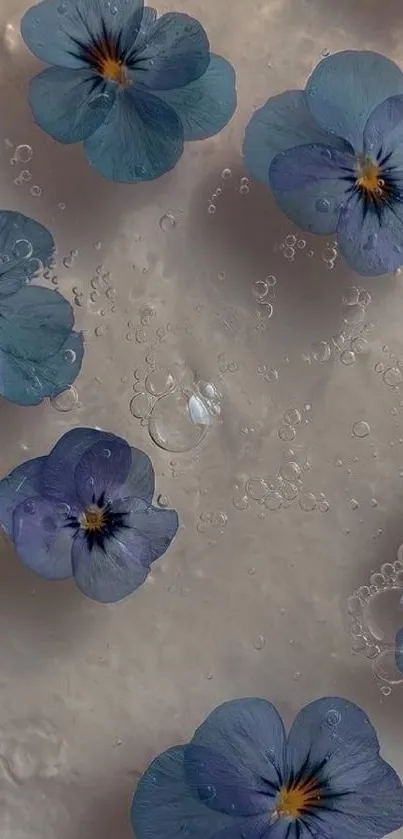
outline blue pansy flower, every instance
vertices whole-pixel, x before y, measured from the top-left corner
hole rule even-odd
[[[34,55],[53,66],[31,80],[29,97],[34,117],[39,126],[57,140],[64,143],[83,142],[86,159],[102,175],[110,180],[133,183],[157,178],[172,169],[182,155],[184,141],[204,139],[218,133],[229,121],[236,107],[235,76],[232,66],[223,58],[210,53],[208,37],[200,23],[186,14],[170,12],[158,17],[154,8],[144,8],[143,0],[45,0],[28,10],[21,22],[22,37]]]
[[[56,396],[72,383],[80,371],[83,354],[83,341],[81,335],[73,331],[74,319],[73,311],[68,301],[55,291],[29,284],[43,267],[48,267],[54,250],[53,238],[47,229],[37,222],[19,213],[10,211],[0,211],[0,394],[11,401],[26,405],[36,405],[46,397]]]
[[[281,718],[273,705],[265,699],[247,698],[230,701],[216,708],[196,731],[189,744],[170,748],[153,761],[139,782],[132,804],[132,825],[137,839],[341,839],[379,839],[403,824],[403,789],[400,779],[390,765],[380,757],[377,735],[365,713],[354,704],[344,699],[331,697],[314,701],[299,712],[287,737]]]
[[[115,602],[134,592],[147,578],[151,564],[167,550],[178,529],[178,517],[176,511],[156,508],[151,504],[154,492],[154,471],[149,457],[114,434],[90,428],[75,428],[62,436],[48,455],[31,460],[19,466],[0,482],[0,523],[11,540],[22,562],[40,576],[52,580],[62,580],[73,576],[78,587],[86,596],[100,602]]]
[[[352,267],[361,275],[380,275],[394,270],[403,263],[403,74],[397,65],[387,58],[374,52],[346,51],[334,55],[320,62],[309,79],[305,91],[291,90],[270,99],[253,117],[246,130],[244,146],[244,160],[251,174],[270,186],[280,207],[301,229],[320,234],[336,234],[340,250]]]

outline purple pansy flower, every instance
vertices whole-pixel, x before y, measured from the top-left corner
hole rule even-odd
[[[28,461],[15,469],[0,482],[0,522],[13,543],[22,562],[42,577],[53,580],[61,580],[74,576],[78,588],[90,598],[105,603],[118,601],[135,591],[146,579],[152,563],[167,550],[178,529],[178,517],[175,511],[155,508],[151,504],[154,492],[154,471],[150,460],[146,454],[130,446],[125,440],[111,433],[89,428],[75,428],[62,436],[48,455]]]
[[[270,186],[280,207],[301,229],[320,234],[336,234],[340,250],[352,267],[361,275],[380,275],[397,269],[403,262],[403,75],[399,67],[385,56],[369,51],[344,51],[320,61],[309,79],[305,90],[290,90],[272,98],[253,116],[246,130],[244,149],[245,163],[251,174]]]
[[[196,731],[189,744],[170,748],[153,761],[139,782],[132,804],[131,819],[137,839],[358,839],[379,839],[403,825],[403,789],[400,779],[390,765],[380,757],[377,735],[367,716],[359,707],[345,699],[330,697],[314,701],[299,712],[287,737],[281,718],[273,705],[265,699],[247,698],[229,701],[215,709]]]

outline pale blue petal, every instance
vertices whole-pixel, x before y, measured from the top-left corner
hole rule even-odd
[[[66,526],[66,510],[61,506],[39,496],[24,500],[15,510],[13,516],[13,539],[16,550],[22,562],[29,568],[42,577],[55,580],[65,579],[72,576],[71,552],[72,542],[72,530]]]
[[[198,79],[180,88],[162,91],[154,91],[157,96],[162,99],[175,111],[182,121],[184,132],[184,139],[187,141],[204,139],[220,132],[230,120],[236,109],[237,100],[235,82],[235,72],[231,64],[225,59],[219,56],[211,55],[210,63],[205,73]]]
[[[170,12],[157,19],[147,34],[147,40],[142,48],[136,49],[130,75],[135,83],[144,85],[148,88],[158,90],[182,87],[200,77],[207,69],[209,62],[209,42],[205,31],[199,22],[186,14],[175,12]]]
[[[89,63],[84,50],[95,41],[104,39],[105,31],[115,41],[127,25],[131,38],[136,38],[136,28],[133,29],[132,22],[134,17],[139,27],[141,19],[140,14],[143,7],[143,0],[117,0],[108,4],[105,0],[44,0],[29,9],[21,20],[21,34],[29,49],[39,58],[48,64],[71,69],[83,68]]]
[[[403,627],[401,627],[396,634],[395,644],[396,648],[395,653],[395,660],[397,669],[403,674]]]
[[[101,175],[112,181],[134,183],[154,179],[171,170],[177,163],[183,152],[183,128],[180,119],[172,109],[155,96],[145,92],[129,88],[118,96],[104,123],[84,143],[84,150],[88,161]]]
[[[102,124],[114,103],[116,95],[116,86],[105,82],[90,69],[74,70],[53,67],[45,70],[31,80],[29,90],[29,99],[35,122],[46,132],[61,143],[73,143],[82,141],[89,136]]]
[[[0,308],[0,350],[7,354],[35,362],[40,362],[59,351],[70,335],[74,321],[74,317],[72,308],[68,301],[57,292],[37,286],[25,286],[14,294],[2,300]]]
[[[81,458],[90,447],[98,442],[104,442],[106,448],[111,441],[118,439],[112,434],[92,428],[82,428],[78,427],[69,431],[60,438],[47,457],[43,467],[40,484],[41,494],[49,499],[67,503],[77,508],[78,500],[74,476],[75,470]]]
[[[274,787],[253,771],[245,772],[245,768],[229,761],[221,752],[213,748],[190,743],[185,750],[185,766],[186,780],[197,792],[208,808],[240,817],[247,817],[267,813],[270,804],[274,805],[278,792],[279,784]]]
[[[107,603],[116,602],[133,593],[145,580],[148,574],[148,567],[141,562],[142,550],[146,547],[144,539],[130,528],[124,528],[106,539],[102,548],[95,544],[89,549],[85,534],[79,531],[74,539],[72,551],[73,571],[76,583],[82,592],[88,597],[99,602]]]
[[[317,125],[308,109],[304,92],[299,90],[291,90],[270,98],[262,107],[254,113],[246,129],[243,150],[244,163],[246,168],[252,176],[269,186],[269,171],[271,163],[278,154],[293,147],[309,144],[319,143],[332,146],[341,151],[347,151],[348,147],[341,139],[332,137]]]
[[[250,789],[254,781],[259,794],[264,789],[268,799],[268,806],[278,790],[284,773],[284,758],[285,734],[282,721],[275,707],[268,700],[257,698],[243,698],[226,702],[215,709],[196,731],[191,742],[193,746],[201,746],[222,756],[233,769],[233,777],[237,776],[238,784],[244,783],[246,788]]]
[[[78,499],[85,506],[97,502],[103,496],[106,502],[115,497],[118,490],[125,482],[129,473],[131,462],[131,449],[127,442],[119,436],[109,440],[107,447],[103,439],[93,444],[81,457],[76,467],[74,477]]]
[[[0,393],[10,401],[25,405],[37,405],[46,397],[56,396],[70,385],[75,379],[80,369],[83,355],[83,345],[82,336],[73,331],[66,342],[58,352],[41,362],[34,362],[0,351]]]
[[[349,141],[357,152],[363,152],[363,136],[366,123],[373,110],[387,98],[403,93],[403,75],[399,67],[385,56],[369,51],[348,51],[338,52],[321,61],[316,67],[308,81],[306,89],[308,106],[314,118],[322,128]]]
[[[132,531],[133,542],[135,542],[136,534],[141,538],[141,563],[148,566],[164,554],[170,545],[177,532],[179,524],[177,511],[156,508],[147,503],[144,499],[136,497],[116,499],[112,505],[112,512],[117,513],[126,513],[125,523],[128,529],[125,533]]]
[[[395,271],[403,262],[403,205],[392,199],[387,203],[383,204],[379,213],[375,207],[366,207],[360,196],[355,194],[341,210],[337,234],[338,245],[342,254],[355,271],[364,276],[376,276]]]
[[[127,478],[120,490],[120,494],[122,498],[131,496],[143,499],[150,504],[154,496],[155,484],[155,475],[153,466],[151,460],[145,453],[138,449],[131,447],[131,467]]]
[[[18,212],[4,210],[0,212],[0,298],[14,293],[38,274],[42,267],[47,268],[54,252],[54,240],[49,231],[38,222]]]
[[[400,181],[403,176],[403,96],[395,96],[380,104],[371,114],[366,124],[364,134],[364,150],[367,155],[378,162],[382,169],[382,176],[394,178],[395,169],[399,169]]]
[[[161,754],[152,762],[140,780],[133,798],[131,810],[131,823],[137,839],[201,839],[217,839],[222,830],[239,822],[243,825],[245,820],[233,818],[225,814],[213,811],[207,807],[197,794],[197,790],[191,788],[186,780],[184,768],[184,746],[176,746]]]
[[[39,457],[30,460],[18,466],[0,481],[0,523],[3,528],[9,537],[12,538],[12,518],[14,510],[17,506],[25,500],[40,493],[39,484],[39,480],[45,457]]]
[[[129,66],[131,66],[136,57],[137,53],[146,46],[155,22],[157,18],[157,10],[148,6],[143,8],[141,15],[141,24],[134,38],[130,32],[130,28],[127,24],[121,36],[124,40],[123,45],[125,49],[125,63]],[[136,21],[138,20],[137,13],[136,14]]]
[[[278,203],[287,216],[303,230],[319,234],[329,234],[336,230],[342,205],[348,200],[349,194],[355,182],[354,159],[352,155],[323,145],[304,145],[282,152],[272,162],[269,175],[271,188]]]

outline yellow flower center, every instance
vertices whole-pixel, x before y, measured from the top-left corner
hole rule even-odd
[[[106,522],[105,510],[97,507],[88,507],[81,515],[79,520],[82,529],[91,532],[100,532],[104,529]]]
[[[315,779],[309,779],[297,783],[289,787],[285,787],[280,790],[275,811],[276,817],[291,818],[296,819],[308,810],[318,805],[321,797],[319,785]]]
[[[106,80],[114,82],[119,85],[125,87],[130,84],[126,66],[119,56],[117,46],[113,41],[105,39],[92,46],[87,48],[87,58],[89,62],[100,76]]]
[[[111,57],[104,57],[102,61],[99,73],[104,79],[109,80],[121,85],[127,85],[128,81],[127,71],[125,65],[120,61]]]
[[[358,161],[357,177],[356,182],[356,186],[366,193],[367,196],[373,200],[383,200],[387,195],[387,190],[385,187],[385,182],[382,178],[382,172],[378,164],[372,160],[367,158]]]

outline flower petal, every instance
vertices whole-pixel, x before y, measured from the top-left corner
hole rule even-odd
[[[0,212],[0,298],[13,294],[40,272],[43,267],[47,268],[54,252],[54,241],[52,236],[46,228],[36,221],[20,213],[5,210]]]
[[[396,632],[395,647],[396,645],[395,654],[395,660],[397,669],[403,674],[403,626]],[[1,490],[1,483],[0,488]]]
[[[122,498],[132,496],[143,499],[150,504],[154,496],[155,484],[155,475],[153,466],[151,460],[145,453],[138,449],[131,447],[131,467],[127,479],[121,487],[120,494]]]
[[[73,327],[74,319],[73,311],[69,302],[57,292],[37,286],[25,286],[14,294],[2,300],[0,308],[0,350],[15,356],[20,359],[26,359],[39,362],[58,352],[67,340]]]
[[[226,756],[211,748],[190,743],[185,750],[185,770],[187,782],[197,791],[199,796],[209,808],[235,816],[250,816],[266,813],[270,805],[270,799],[274,803],[277,791],[254,772],[245,772],[244,768],[229,762]]]
[[[394,96],[381,103],[371,114],[366,124],[364,134],[364,150],[367,155],[381,163],[383,175],[394,174],[393,170],[396,168],[403,169],[403,96]]]
[[[104,440],[97,441],[82,455],[76,467],[74,476],[76,485],[77,497],[84,506],[97,502],[102,495],[108,501],[114,497],[118,489],[127,479],[131,463],[131,448],[123,438],[116,437],[105,444]]]
[[[247,790],[254,784],[258,793],[264,791],[268,802],[275,797],[280,786],[284,767],[284,749],[285,735],[282,721],[274,706],[265,699],[255,698],[244,698],[230,701],[219,706],[213,711],[196,731],[191,743],[192,746],[202,747],[220,756],[232,770],[232,782],[238,789],[243,782]],[[221,791],[217,785],[217,798]]]
[[[130,527],[117,532],[115,536],[111,536],[106,539],[102,548],[95,543],[90,551],[85,534],[80,530],[74,538],[72,551],[73,571],[76,583],[80,590],[88,597],[99,602],[107,603],[116,602],[131,594],[144,582],[148,575],[148,567],[142,563],[138,555],[147,549],[146,540],[138,534],[134,534]]]
[[[134,16],[140,24],[140,15],[143,8],[143,0],[121,0],[108,6],[101,0],[44,0],[29,9],[21,20],[21,34],[29,49],[39,58],[48,64],[71,69],[78,69],[89,65],[85,53],[85,47],[96,41],[104,40],[106,36],[115,41],[126,25],[132,34],[131,21]]]
[[[30,460],[18,466],[0,481],[0,521],[1,525],[9,537],[12,538],[12,520],[14,509],[26,499],[39,494],[39,479],[46,457],[40,457]]]
[[[290,771],[295,774],[305,768],[307,773],[314,772],[328,781],[331,786],[331,792],[350,792],[371,778],[374,765],[379,765],[379,744],[376,732],[365,713],[357,705],[339,697],[329,697],[317,700],[304,707],[298,714],[291,728],[287,742],[287,757]]]
[[[111,83],[107,84],[90,69],[74,70],[52,67],[45,70],[31,80],[29,90],[29,99],[35,122],[46,132],[61,143],[73,143],[82,141],[89,136],[102,124],[114,103],[116,95],[115,88]]]
[[[205,73],[208,67],[210,58],[208,37],[202,25],[195,19],[186,14],[175,12],[171,12],[163,15],[155,21],[153,27],[149,29],[143,49],[136,49],[130,74],[133,81],[137,84],[141,84],[153,90],[160,90],[181,87],[197,79]]]
[[[269,175],[270,165],[276,156],[282,152],[297,146],[320,143],[331,146],[342,151],[348,149],[348,144],[336,137],[332,137],[317,125],[307,105],[305,93],[299,90],[291,90],[271,98],[258,110],[253,115],[246,129],[243,150],[243,155],[246,168],[252,176],[270,186]]]
[[[62,505],[58,505],[44,498],[38,496],[24,500],[15,510],[13,516],[13,539],[17,553],[24,564],[40,576],[49,579],[65,579],[72,576],[71,554],[72,540],[72,530],[65,526],[66,522],[67,508]]]
[[[172,839],[216,839],[225,828],[239,822],[243,824],[245,820],[234,818],[222,813],[215,812],[208,808],[186,781],[184,766],[184,746],[176,746],[159,755],[150,765],[140,780],[134,795],[131,810],[131,823],[137,839],[164,839],[168,836]]]
[[[341,205],[347,201],[349,191],[355,180],[353,168],[354,159],[351,154],[320,144],[299,146],[281,153],[272,161],[269,176],[271,186],[276,199],[283,211],[302,229],[317,233],[330,233],[336,231]]]
[[[341,210],[337,234],[337,238],[340,250],[349,264],[360,274],[366,276],[377,276],[396,270],[403,262],[403,205],[392,199],[380,207],[380,212],[373,206],[366,207],[364,202],[360,196],[355,194]]]
[[[230,120],[236,109],[237,100],[235,82],[235,72],[231,64],[220,56],[211,55],[210,63],[205,73],[199,78],[183,87],[166,90],[155,90],[155,95],[162,99],[175,111],[182,121],[184,132],[184,139],[187,141],[204,139],[220,132]]]
[[[88,162],[104,177],[113,181],[134,183],[157,178],[174,167],[182,154],[183,150],[183,129],[181,121],[173,109],[156,97],[143,91],[129,88],[118,96],[104,123],[84,143],[84,149]]]
[[[72,332],[60,351],[41,362],[33,362],[29,360],[20,358],[0,351],[0,393],[9,400],[24,405],[37,405],[46,397],[56,396],[68,387],[76,378],[80,369],[84,350],[82,337],[79,333]]]
[[[308,106],[314,118],[322,128],[349,141],[357,152],[363,152],[363,136],[365,125],[372,111],[387,98],[403,93],[403,75],[400,69],[394,62],[382,55],[369,51],[342,51],[322,60],[314,70],[307,83],[306,90]]]
[[[118,438],[114,435],[94,428],[74,428],[63,435],[55,445],[47,457],[44,464],[40,480],[40,490],[42,495],[49,499],[67,503],[77,508],[78,500],[74,476],[76,467],[81,458],[90,447],[96,443],[104,443],[105,447]]]
[[[115,499],[112,505],[113,512],[122,512],[127,514],[126,525],[128,529],[125,533],[129,536],[132,530],[132,549],[135,553],[137,535],[141,537],[141,563],[148,566],[166,552],[176,534],[179,525],[177,512],[173,510],[155,508],[141,498],[136,497]]]

